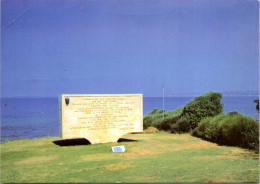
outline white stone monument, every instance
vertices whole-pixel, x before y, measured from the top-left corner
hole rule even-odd
[[[60,137],[64,139],[81,138],[85,138],[89,140],[92,144],[112,142],[117,142],[118,139],[125,134],[133,132],[143,132],[143,111],[142,94],[123,94],[117,95],[113,94],[97,95],[87,94],[85,95],[59,95],[59,129]]]

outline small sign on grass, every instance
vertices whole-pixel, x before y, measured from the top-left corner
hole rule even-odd
[[[114,153],[121,152],[125,152],[125,147],[123,146],[114,146],[113,148],[112,146],[112,150]]]

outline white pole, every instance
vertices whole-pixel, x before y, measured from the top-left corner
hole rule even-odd
[[[162,86],[163,96],[163,121],[164,119],[164,86]]]

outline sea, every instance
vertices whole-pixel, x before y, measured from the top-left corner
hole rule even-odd
[[[1,142],[6,141],[16,140],[23,139],[35,139],[45,137],[59,137],[59,127],[58,102],[58,98],[1,98]],[[247,116],[249,116],[259,120],[259,115],[256,109],[256,103],[253,101],[257,99],[259,100],[259,96],[224,96],[221,102],[224,106],[224,111],[225,113],[233,111],[236,111]],[[195,97],[164,97],[164,108],[166,111],[173,110],[184,105]],[[156,108],[159,109],[163,109],[163,97],[143,97],[143,116]]]

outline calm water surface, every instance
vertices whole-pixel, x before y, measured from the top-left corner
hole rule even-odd
[[[48,136],[52,137],[56,137],[59,135],[58,122],[58,98],[2,98],[1,101],[1,139],[4,140],[4,139],[13,140],[26,138],[28,139],[39,138]],[[237,111],[245,115],[253,117],[256,119],[260,119],[256,110],[256,105],[253,101],[260,98],[259,97],[251,96],[245,96],[241,97],[223,97],[222,102],[224,105],[224,112]],[[165,103],[165,111],[173,110],[188,103],[188,102],[195,97],[167,97],[164,99]],[[162,109],[163,107],[163,101],[162,97],[143,97],[143,111],[144,115],[151,111],[155,108]]]

